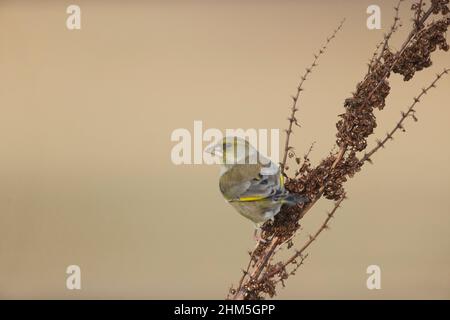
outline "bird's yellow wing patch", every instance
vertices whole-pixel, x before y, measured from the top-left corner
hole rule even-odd
[[[250,197],[241,197],[237,200],[240,201],[244,202],[251,201],[256,201],[261,200],[267,197],[263,196],[252,196]]]

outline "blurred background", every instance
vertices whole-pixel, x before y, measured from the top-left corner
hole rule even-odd
[[[332,30],[346,17],[346,23],[306,83],[298,118],[303,128],[295,130],[293,144],[301,155],[316,141],[311,159],[316,163],[334,147],[337,115],[343,112],[343,103],[364,75],[372,52],[392,23],[394,1],[163,1],[4,1],[0,1],[0,298],[114,298],[118,299],[199,298],[224,298],[231,284],[237,283],[248,258],[247,251],[253,248],[253,225],[224,202],[218,188],[218,166],[172,164],[170,134],[179,127],[192,131],[194,119],[203,121],[204,128],[268,128],[286,128],[290,102],[301,74]],[[347,184],[348,198],[327,231],[310,247],[308,260],[276,298],[293,299],[417,299],[450,299],[450,179],[449,120],[450,78],[445,78],[417,106],[419,123],[407,122],[407,133],[401,133],[373,158],[374,162]],[[445,67],[450,67],[450,54],[438,52],[432,55],[433,66],[404,84],[398,75],[391,77],[392,90],[385,110],[377,113],[379,126],[370,143],[392,128],[414,97]],[[303,220],[304,233],[294,241],[297,246],[318,227],[333,204],[323,199]],[[400,11],[404,27],[392,38],[392,48],[398,48],[409,31],[410,1],[406,1]],[[67,265],[81,266],[82,290],[66,290]],[[366,29],[367,7],[373,3],[381,7],[382,30]],[[381,290],[366,289],[366,268],[373,264],[381,266]],[[71,3],[81,6],[81,30],[66,29],[67,8]]]

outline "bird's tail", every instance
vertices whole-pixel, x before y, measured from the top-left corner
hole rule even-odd
[[[287,205],[290,206],[295,206],[293,205],[304,203],[309,201],[308,197],[307,197],[303,195],[291,193],[287,193],[283,198],[282,201],[282,203]]]

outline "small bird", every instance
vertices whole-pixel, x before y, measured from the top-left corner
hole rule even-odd
[[[238,137],[225,137],[218,143],[208,147],[205,151],[216,157],[220,157],[221,170],[220,174],[219,185],[220,190],[225,200],[233,206],[240,214],[254,222],[255,226],[255,238],[262,240],[256,236],[257,232],[265,221],[274,219],[275,215],[280,211],[282,205],[293,205],[306,202],[308,198],[295,194],[290,194],[284,187],[284,178],[280,171],[279,166],[260,154],[248,141]]]

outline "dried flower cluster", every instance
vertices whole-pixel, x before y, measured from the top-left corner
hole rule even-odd
[[[396,12],[393,25],[377,48],[369,64],[368,71],[363,80],[357,85],[355,93],[344,102],[345,112],[340,115],[337,124],[337,144],[339,151],[328,156],[315,167],[311,164],[307,153],[303,158],[295,158],[298,168],[292,178],[285,173],[289,169],[286,163],[289,158],[293,158],[295,154],[289,140],[294,124],[299,125],[296,116],[297,106],[303,83],[317,64],[318,59],[324,52],[330,42],[341,28],[342,23],[328,39],[302,77],[292,104],[283,160],[281,166],[283,174],[287,177],[286,188],[291,192],[306,195],[310,202],[289,208],[285,208],[278,214],[273,222],[269,221],[262,227],[262,237],[267,241],[259,243],[250,255],[250,260],[236,288],[230,288],[229,299],[260,299],[266,296],[273,297],[276,293],[276,285],[281,282],[284,287],[284,281],[297,270],[307,256],[304,252],[322,231],[326,230],[329,222],[345,197],[344,183],[362,168],[364,163],[390,139],[397,130],[403,130],[403,122],[411,116],[416,121],[415,106],[423,95],[427,93],[448,70],[438,74],[435,80],[416,97],[407,111],[402,113],[400,120],[392,130],[368,152],[360,155],[368,146],[367,139],[374,131],[378,124],[373,110],[383,110],[391,88],[388,80],[392,73],[403,75],[404,82],[412,79],[415,73],[431,66],[431,54],[438,49],[448,51],[449,46],[446,41],[445,34],[450,24],[449,11],[449,0],[432,0],[427,4],[422,0],[412,5],[414,21],[412,29],[399,50],[393,53],[389,46],[389,41],[393,33],[400,27],[398,14],[400,5],[405,0],[400,0],[395,8]],[[310,236],[308,241],[287,260],[275,262],[274,256],[278,249],[286,243],[289,250],[293,250],[292,239],[300,228],[300,220],[322,196],[327,199],[336,201],[334,207],[316,233]],[[292,266],[292,270],[288,271],[288,266]],[[429,22],[431,16],[434,20]]]
[[[428,27],[423,29],[419,34],[416,40],[408,47],[406,49],[401,57],[392,70],[394,72],[404,76],[404,81],[408,81],[414,76],[415,72],[420,71],[431,66],[431,53],[435,51],[438,48],[445,51],[449,51],[449,46],[444,35],[447,30],[450,23],[450,18],[444,18],[444,19],[437,21]],[[396,60],[394,55],[391,51],[387,50],[386,51],[383,58],[387,63],[392,64]]]

